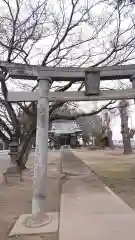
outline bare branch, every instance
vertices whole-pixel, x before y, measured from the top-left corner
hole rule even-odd
[[[113,103],[111,100],[110,102],[100,108],[100,109],[92,111],[93,112],[87,113],[83,113],[85,112],[80,113],[70,116],[65,115],[61,115],[55,114],[57,115],[50,116],[50,119],[51,121],[61,119],[71,120],[75,120],[80,117],[83,116],[91,116],[99,113],[103,110],[107,108],[109,105]]]
[[[4,121],[4,119],[3,121],[1,117],[0,120],[0,126],[7,132],[10,137],[12,136],[11,130],[10,129]]]
[[[76,0],[74,4],[72,2],[72,8],[71,13],[69,19],[69,23],[68,21],[67,27],[63,36],[62,37],[55,46],[50,48],[50,49],[46,55],[42,62],[42,65],[45,65],[46,62],[51,53],[56,50],[65,39],[68,33],[72,28],[76,26],[74,23],[74,26],[71,27],[71,24],[75,9],[76,6],[79,0]]]
[[[10,140],[0,129],[0,137],[3,141],[5,143],[9,143],[10,141]]]

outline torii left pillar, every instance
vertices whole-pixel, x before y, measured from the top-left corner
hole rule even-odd
[[[36,149],[35,153],[34,172],[33,189],[32,210],[32,217],[28,218],[26,221],[26,226],[31,227],[40,227],[44,225],[49,223],[51,221],[50,217],[46,215],[46,208],[47,186],[47,173],[48,143],[48,134],[49,112],[49,106],[48,97],[49,85],[51,80],[47,79],[41,79],[40,77],[39,82],[39,98],[37,106],[37,120],[36,141]]]
[[[49,114],[49,110],[48,93],[50,81],[49,79],[43,79],[39,78],[39,97],[37,107],[37,120],[36,143],[36,148],[34,166],[34,174],[33,187],[32,210],[32,214],[27,214],[21,215],[11,232],[9,236],[25,234],[25,235],[43,233],[50,233],[58,231],[58,213],[47,213],[46,204],[47,204],[46,200],[47,196],[47,171],[48,139],[48,132]]]

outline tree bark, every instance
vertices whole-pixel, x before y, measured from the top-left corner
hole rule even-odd
[[[109,129],[108,128],[107,135],[109,146],[112,150],[113,149],[115,148],[113,142],[112,137],[112,133],[111,129]]]
[[[122,133],[123,142],[124,150],[124,154],[128,154],[132,153],[132,149],[131,144],[129,133],[125,131],[126,132]]]
[[[24,137],[23,141],[21,142],[19,147],[18,148],[18,156],[17,163],[20,169],[24,169],[24,164],[26,165],[28,158],[32,145],[34,141],[33,139],[35,134],[36,129],[35,128],[31,128],[31,129],[27,135],[25,136]]]
[[[130,138],[130,134],[128,126],[128,115],[127,111],[128,103],[126,100],[122,100],[121,102],[120,100],[120,110],[121,126],[121,132],[123,140],[124,154],[128,154],[132,153],[132,150]]]
[[[21,167],[22,170],[26,168],[26,164],[28,160],[29,156],[31,152],[32,146],[35,141],[35,140],[34,136],[33,138],[31,138],[28,144],[28,146],[22,158]]]
[[[8,150],[9,148],[9,141],[6,141],[4,142],[5,146],[5,150]]]
[[[103,113],[104,114],[103,117],[104,117],[103,120],[103,125],[105,137],[107,137],[107,141],[108,147],[111,147],[109,148],[114,149],[115,148],[113,143],[112,136],[112,131],[110,125],[110,123],[111,119],[110,121],[109,111],[108,110]]]

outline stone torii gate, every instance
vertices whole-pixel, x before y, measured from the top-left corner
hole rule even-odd
[[[37,108],[37,120],[36,143],[36,152],[34,164],[34,181],[33,188],[32,211],[32,215],[26,218],[24,223],[26,227],[31,228],[39,228],[50,223],[51,225],[51,214],[47,215],[46,210],[46,194],[47,172],[47,160],[48,138],[48,131],[49,109],[49,101],[92,101],[99,100],[101,101],[106,100],[135,99],[135,65],[118,66],[98,68],[99,67],[83,68],[72,68],[74,67],[66,68],[49,67],[35,66],[29,66],[21,64],[12,64],[5,62],[0,62],[0,67],[3,71],[8,73],[11,78],[17,79],[38,80],[39,82],[39,87],[38,91],[32,92],[9,92],[6,100],[13,103],[18,102],[25,102],[38,101]],[[51,81],[80,81],[84,81],[85,85],[85,91],[77,92],[67,91],[69,92],[49,92],[49,85]],[[116,80],[118,79],[130,79],[132,83],[132,89],[120,90],[112,90],[100,91],[100,81],[105,80]]]

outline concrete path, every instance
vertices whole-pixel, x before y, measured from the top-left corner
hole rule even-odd
[[[63,160],[62,165],[63,172],[66,173],[65,178],[63,181],[61,198],[60,221],[59,236],[59,240],[114,240],[128,240],[135,240],[135,212],[118,197],[103,184],[78,157],[73,154],[73,153],[66,149],[62,152],[61,156]]]

